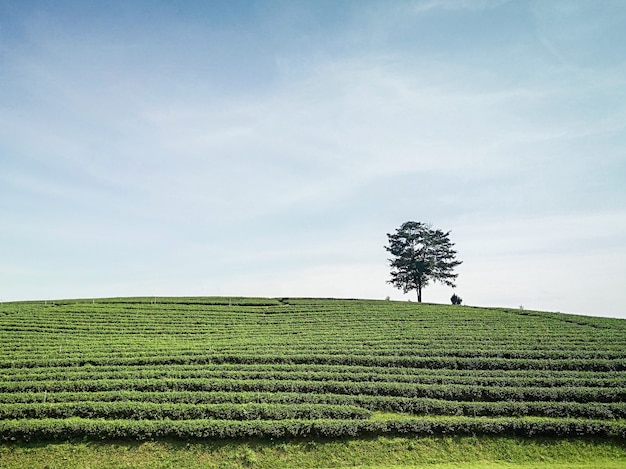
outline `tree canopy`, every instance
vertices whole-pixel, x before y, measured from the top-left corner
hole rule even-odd
[[[463,262],[456,260],[456,252],[453,248],[454,244],[449,239],[450,232],[434,229],[429,225],[421,222],[407,221],[400,226],[393,234],[387,234],[389,243],[385,248],[393,257],[389,259],[391,268],[391,279],[387,282],[406,293],[416,289],[418,302],[422,301],[422,289],[432,281],[441,283],[448,286],[455,287],[454,281],[459,275],[452,270]]]

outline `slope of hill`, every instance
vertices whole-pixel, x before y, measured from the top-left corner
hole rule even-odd
[[[79,438],[108,439],[198,438],[202,439],[322,437],[413,434],[545,436],[626,438],[626,321],[530,311],[361,300],[232,298],[122,298],[118,299],[7,303],[0,305],[0,439],[26,441]]]

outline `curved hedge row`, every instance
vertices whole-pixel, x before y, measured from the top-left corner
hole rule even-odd
[[[117,418],[129,418],[132,413],[136,415],[145,414],[147,419],[167,418],[176,419],[176,415],[186,415],[190,418],[226,418],[232,409],[218,414],[219,405],[230,407],[241,405],[249,406],[244,415],[249,417],[258,414],[259,410],[251,411],[255,404],[267,406],[279,404],[287,406],[302,405],[305,409],[311,406],[317,406],[307,418],[326,412],[325,418],[348,418],[348,413],[355,418],[365,418],[375,411],[387,411],[417,415],[513,416],[568,417],[599,419],[626,419],[626,402],[602,403],[597,402],[587,403],[544,401],[531,402],[523,401],[460,401],[439,399],[357,395],[248,392],[196,392],[176,391],[167,393],[134,391],[104,391],[100,392],[24,393],[0,394],[0,419],[71,416]],[[115,403],[119,406],[107,407],[106,403]],[[323,410],[326,405],[330,410]],[[229,416],[234,420],[239,418]]]
[[[455,372],[446,372],[432,373],[430,369],[419,369],[401,368],[385,369],[378,367],[358,367],[359,372],[346,367],[340,372],[335,365],[333,371],[304,369],[298,365],[286,365],[292,369],[273,369],[272,365],[254,365],[234,367],[230,365],[218,365],[208,368],[197,366],[181,366],[109,367],[88,368],[82,367],[59,370],[38,367],[37,372],[3,373],[4,383],[24,383],[58,381],[109,380],[186,379],[279,380],[373,382],[411,383],[420,384],[497,386],[516,387],[558,387],[571,386],[594,387],[626,387],[626,375],[608,377],[596,377],[542,376],[484,376],[477,373],[472,375]]]
[[[253,438],[264,437],[279,438],[302,437],[339,437],[384,434],[455,435],[497,435],[568,437],[585,436],[626,438],[626,424],[596,420],[514,418],[502,418],[438,417],[390,421],[337,420],[289,420],[267,421],[262,420],[244,421],[220,420],[97,420],[76,418],[66,419],[29,419],[0,421],[0,439],[5,441],[64,440],[79,438],[104,439],[135,439],[142,440],[160,438],[206,439]]]
[[[0,407],[0,420],[11,419],[24,419],[65,418],[74,417],[116,419],[149,420],[169,419],[174,420],[206,419],[239,420],[325,419],[368,419],[371,415],[371,411],[352,405],[312,404],[273,404],[257,403],[235,404],[186,404],[139,402],[103,402],[83,401],[66,403],[29,403],[5,404]]]
[[[84,391],[128,390],[160,392],[179,391],[232,391],[327,393],[408,397],[426,397],[451,400],[480,401],[499,401],[503,400],[530,401],[617,402],[626,401],[626,388],[620,387],[611,388],[595,387],[554,387],[550,388],[449,385],[428,385],[404,383],[285,380],[276,381],[272,380],[196,379],[167,379],[46,381],[8,382],[0,383],[0,392],[46,391],[51,392],[67,391],[71,392]]]
[[[541,370],[564,371],[594,371],[598,372],[615,371],[626,371],[626,359],[564,359],[560,360],[542,359],[474,358],[449,357],[395,356],[361,355],[327,355],[318,353],[269,355],[251,354],[221,354],[153,355],[147,354],[142,357],[137,353],[127,357],[111,357],[109,353],[98,356],[81,354],[73,358],[0,359],[0,368],[11,368],[101,366],[113,365],[124,366],[154,365],[203,364],[299,364],[303,365],[314,364],[353,366],[398,367],[461,370]]]

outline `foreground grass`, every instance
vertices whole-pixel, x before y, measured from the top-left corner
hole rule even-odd
[[[566,440],[483,437],[383,437],[368,439],[348,439],[336,441],[289,441],[207,442],[107,442],[17,443],[0,445],[0,468],[45,468],[49,469],[82,468],[249,468],[269,469],[290,468],[328,468],[397,469],[420,468],[442,469],[463,468],[529,468],[616,469],[626,467],[626,442],[613,440]]]

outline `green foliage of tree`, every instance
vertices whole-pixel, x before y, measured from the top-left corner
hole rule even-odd
[[[391,268],[391,279],[389,283],[406,293],[416,289],[418,302],[422,301],[422,289],[432,281],[441,283],[448,286],[455,287],[454,281],[458,275],[452,271],[463,262],[456,260],[456,252],[453,248],[454,244],[449,239],[450,232],[434,229],[429,225],[421,222],[407,221],[392,234],[387,233],[389,245],[384,247],[393,257],[389,259]]]

